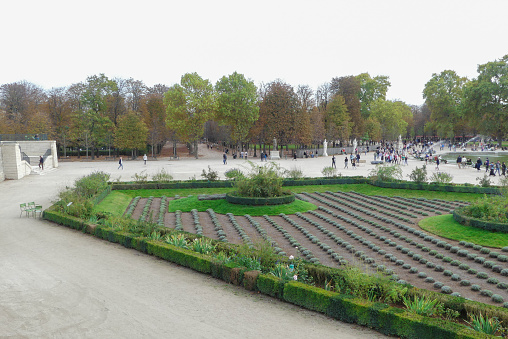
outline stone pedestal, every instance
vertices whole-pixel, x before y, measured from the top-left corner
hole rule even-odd
[[[270,151],[270,160],[280,160],[280,158],[279,151]]]

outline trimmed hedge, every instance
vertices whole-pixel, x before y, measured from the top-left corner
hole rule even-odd
[[[289,203],[294,202],[295,198],[295,194],[284,194],[283,196],[266,198],[260,197],[244,197],[235,195],[236,192],[226,193],[226,201],[233,204],[249,205],[253,206],[266,205],[280,205]]]
[[[484,187],[468,185],[452,184],[418,183],[407,181],[396,181],[392,182],[372,181],[368,178],[362,177],[339,177],[337,178],[317,178],[289,179],[284,179],[283,186],[329,185],[340,184],[362,184],[366,183],[379,187],[397,189],[404,189],[451,192],[464,193],[491,194],[500,194],[499,187]],[[234,181],[230,180],[207,181],[199,180],[194,181],[175,181],[167,183],[153,182],[138,183],[134,182],[122,183],[111,183],[111,190],[126,190],[149,189],[172,189],[195,188],[230,187],[234,187]]]
[[[479,219],[474,218],[467,216],[463,213],[464,209],[468,206],[463,207],[453,210],[453,216],[454,220],[463,225],[468,226],[474,227],[490,231],[508,233],[508,223],[500,223],[490,222]]]
[[[369,183],[378,187],[398,189],[424,190],[431,191],[440,191],[449,192],[466,193],[489,194],[500,194],[499,187],[488,187],[472,186],[449,184],[426,184],[411,182],[389,182],[375,181]]]

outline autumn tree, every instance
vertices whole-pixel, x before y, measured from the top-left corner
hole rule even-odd
[[[470,120],[477,126],[481,133],[494,136],[497,140],[500,146],[508,131],[508,55],[505,55],[503,58],[484,64],[478,66],[478,77],[465,87],[465,102],[464,107]]]
[[[364,134],[364,122],[361,115],[361,108],[360,97],[361,87],[360,82],[355,76],[345,76],[347,77],[333,78],[331,82],[331,90],[334,95],[341,95],[344,99],[352,124],[351,138],[361,138]]]
[[[131,111],[120,118],[115,133],[115,146],[119,148],[131,149],[133,159],[137,154],[136,150],[146,149],[146,145],[148,129],[142,118],[136,113]]]
[[[230,139],[235,144],[247,141],[248,134],[250,129],[259,117],[259,110],[257,94],[257,89],[253,82],[245,79],[244,75],[235,72],[227,77],[223,77],[216,83],[215,88],[217,96],[217,111],[216,120],[222,124],[228,126],[230,133]]]
[[[353,126],[347,108],[344,98],[340,95],[335,95],[332,100],[328,103],[325,114],[324,119],[324,124],[326,136],[327,140],[332,140],[341,139],[343,142],[348,140]]]
[[[463,87],[467,82],[467,78],[458,76],[455,71],[450,70],[446,70],[438,74],[434,73],[429,81],[425,85],[423,93],[425,101],[431,112],[431,120],[430,122],[439,137],[454,138],[457,133],[457,128],[463,118],[461,107],[461,102],[463,95]]]
[[[167,117],[166,122],[168,127],[175,130],[179,139],[193,145],[192,151],[197,159],[198,157],[198,141],[202,136],[204,132],[204,124],[213,117],[215,108],[214,94],[213,87],[207,79],[203,79],[196,73],[188,73],[182,76],[180,84],[176,84],[167,91],[164,97],[164,103],[166,107]]]
[[[274,138],[277,140],[278,145],[288,145],[296,140],[298,112],[298,98],[292,86],[279,80],[275,80],[267,85],[262,97],[260,108],[260,116],[263,120],[265,133],[265,142],[271,143]]]
[[[0,109],[5,112],[6,125],[10,126],[11,133],[17,133],[22,134],[48,132],[46,129],[48,126],[44,120],[48,118],[44,115],[43,106],[46,100],[46,96],[43,89],[31,83],[24,81],[9,84],[5,84],[0,87]]]
[[[157,94],[148,94],[143,97],[140,104],[143,119],[148,129],[148,142],[152,148],[152,156],[154,156],[154,146],[161,145],[165,142],[168,135],[167,127],[165,122],[166,116],[166,111],[163,99],[163,95]]]

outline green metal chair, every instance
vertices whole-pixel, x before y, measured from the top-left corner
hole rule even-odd
[[[28,202],[25,211],[27,216],[31,216],[29,215],[34,213],[32,213],[35,207],[35,202]]]
[[[41,218],[42,216],[42,211],[43,213],[42,205],[35,205],[35,206],[32,210],[32,214],[34,217],[34,219],[37,215],[38,214],[39,214]]]
[[[27,206],[28,208],[27,203],[24,203],[20,204],[20,218],[24,211],[25,213],[27,208]]]

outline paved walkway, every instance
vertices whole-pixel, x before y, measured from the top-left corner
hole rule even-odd
[[[255,294],[193,271],[43,220],[19,216],[19,203],[34,201],[48,208],[64,187],[72,185],[75,179],[99,169],[112,174],[112,179],[131,180],[131,176],[146,169],[149,174],[164,168],[174,175],[176,179],[187,179],[195,174],[198,178],[202,170],[209,164],[223,173],[225,169],[246,165],[240,159],[223,166],[218,152],[217,158],[193,159],[173,161],[165,160],[151,161],[145,166],[142,161],[125,161],[123,170],[118,170],[115,162],[63,162],[57,170],[0,183],[0,337],[19,338],[276,338],[381,338],[385,336],[366,328],[339,322],[259,294]],[[329,159],[322,158],[295,162],[303,168],[313,169],[312,175],[316,175]],[[291,162],[282,160],[283,166],[292,166]]]

